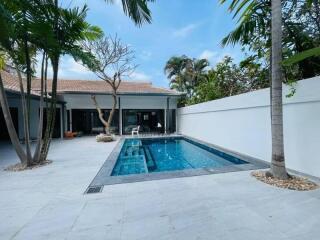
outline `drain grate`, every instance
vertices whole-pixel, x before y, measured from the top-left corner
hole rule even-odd
[[[100,193],[102,191],[103,187],[101,186],[97,186],[99,187],[89,187],[86,192],[88,194],[96,193]]]

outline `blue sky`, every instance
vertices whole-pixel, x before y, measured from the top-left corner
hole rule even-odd
[[[135,52],[137,68],[130,78],[131,80],[152,81],[154,85],[168,87],[168,81],[163,71],[164,66],[167,60],[172,56],[185,54],[188,56],[198,58],[207,58],[213,66],[226,55],[232,56],[237,61],[241,60],[244,54],[240,51],[240,47],[231,47],[221,48],[220,43],[221,39],[231,30],[235,27],[236,22],[232,20],[232,16],[227,11],[226,6],[219,5],[218,0],[157,0],[149,5],[152,11],[152,24],[145,24],[141,27],[136,27],[130,19],[124,15],[119,0],[113,5],[106,4],[103,0],[73,0],[71,6],[87,4],[89,8],[88,17],[87,19],[91,24],[100,26],[106,34],[112,36],[116,34],[120,37],[123,42],[130,45]],[[71,79],[97,79],[95,76],[79,64],[74,62],[71,57],[65,56],[61,62],[60,73],[60,78]]]

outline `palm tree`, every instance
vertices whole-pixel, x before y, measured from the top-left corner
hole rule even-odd
[[[181,92],[186,92],[188,98],[193,97],[194,89],[204,77],[205,73],[205,69],[209,66],[208,60],[204,59],[191,59],[184,55],[179,57],[175,56],[170,58],[167,62],[164,69],[165,73],[170,81],[170,87],[177,90]]]
[[[0,4],[0,50],[6,52],[16,66],[17,71],[20,80],[21,94],[23,102],[25,134],[26,144],[26,153],[24,151],[13,126],[10,114],[2,80],[0,74],[0,101],[12,143],[22,163],[26,166],[41,162],[46,160],[49,148],[55,120],[57,82],[60,56],[64,54],[71,54],[75,59],[88,58],[87,54],[83,53],[77,43],[80,39],[93,39],[101,34],[101,30],[97,27],[88,25],[85,21],[87,7],[82,8],[64,9],[58,6],[58,0],[3,0]],[[43,55],[41,76],[41,83],[42,87],[40,104],[42,107],[43,101],[43,81],[46,75],[49,58],[53,69],[53,82],[51,92],[50,104],[47,110],[47,124],[45,134],[42,140],[42,120],[43,110],[40,106],[40,122],[38,132],[38,143],[33,158],[31,154],[29,136],[29,109],[31,83],[31,79],[33,72],[31,68],[31,61],[36,51],[42,51]],[[139,27],[142,23],[151,21],[150,10],[146,7],[149,1],[143,0],[123,0],[123,10]],[[21,74],[24,69],[27,77],[27,91],[25,95]]]
[[[0,48],[11,60],[17,71],[21,95],[21,100],[22,109],[26,151],[24,152],[23,148],[19,141],[17,134],[14,129],[6,97],[2,80],[0,75],[0,102],[2,107],[10,138],[11,138],[13,146],[19,157],[23,166],[28,166],[32,164],[32,158],[30,142],[30,131],[29,120],[31,81],[30,81],[32,73],[31,68],[31,62],[35,52],[35,45],[29,41],[30,29],[30,24],[29,20],[30,16],[26,13],[30,3],[26,1],[3,1],[0,5],[0,24],[3,31],[0,38]],[[25,94],[24,86],[21,73],[26,68],[27,84],[27,91]]]
[[[90,26],[85,20],[88,9],[86,5],[82,8],[64,9],[57,6],[57,1],[53,4],[49,5],[49,9],[54,9],[47,14],[52,16],[49,20],[51,26],[54,26],[52,30],[52,43],[47,51],[48,52],[48,56],[51,62],[53,73],[51,95],[49,102],[49,107],[47,110],[47,124],[45,129],[44,138],[41,148],[39,161],[41,162],[46,161],[51,141],[55,122],[57,96],[57,91],[58,75],[59,63],[61,55],[67,54],[71,55],[75,58],[78,58],[82,56],[79,41],[90,38],[98,37],[103,33],[96,27]]]
[[[181,92],[185,92],[186,90],[186,80],[183,75],[186,66],[188,61],[188,58],[184,55],[180,57],[175,56],[170,58],[167,62],[165,66],[164,71],[170,81],[170,87],[171,89],[175,89]]]
[[[39,152],[44,141],[42,141],[43,105],[44,100],[43,91],[43,81],[45,76],[44,71],[47,67],[47,60],[52,51],[57,45],[53,38],[52,25],[50,25],[51,16],[55,14],[60,14],[60,23],[65,23],[65,32],[72,34],[73,39],[77,36],[84,35],[85,31],[79,32],[73,31],[76,29],[89,29],[92,37],[92,33],[93,27],[89,25],[81,18],[75,18],[78,16],[64,14],[52,5],[51,1],[35,1],[14,0],[4,1],[0,4],[0,24],[3,31],[0,37],[0,49],[6,53],[16,68],[19,81],[22,104],[26,151],[24,152],[14,129],[6,97],[2,80],[0,75],[0,100],[12,143],[21,161],[23,167],[40,163],[40,156]],[[40,109],[40,118],[38,132],[38,139],[36,149],[32,157],[30,142],[30,134],[29,117],[31,93],[31,80],[34,72],[30,66],[36,53],[39,50],[43,52],[43,57],[41,71],[41,86]],[[64,36],[65,43],[59,45],[66,46],[74,50],[76,46],[71,45],[70,37],[68,38]],[[24,72],[27,78],[26,85],[26,92],[21,73]],[[68,48],[64,48],[65,54]]]
[[[140,26],[144,23],[151,23],[151,12],[149,8],[148,7],[148,3],[156,1],[154,0],[121,0],[122,5],[124,13],[131,18],[136,25]],[[113,3],[116,1],[114,0],[104,0],[109,3]]]
[[[271,50],[271,56],[270,60],[271,64],[271,90],[270,94],[271,114],[272,146],[271,168],[268,175],[285,180],[288,176],[285,165],[283,129],[282,83],[282,71],[281,67],[282,57],[282,6],[280,0],[271,0]],[[234,43],[239,42],[243,44],[250,44],[250,39],[255,36],[256,31],[262,34],[261,29],[265,29],[264,24],[264,17],[267,12],[264,13],[259,10],[266,9],[267,5],[261,5],[263,2],[268,3],[268,1],[244,0],[241,1],[237,0],[232,0],[229,10],[235,12],[234,16],[240,14],[239,26],[223,40],[223,44]],[[221,4],[227,1],[225,0],[221,0]]]
[[[282,68],[281,64],[282,60],[282,6],[280,0],[272,0],[271,7],[272,5],[272,24],[271,28],[272,40],[272,86],[271,84],[272,90],[271,115],[272,147],[272,156],[270,174],[271,176],[282,179],[288,179],[288,174],[285,165],[284,145],[283,130],[283,115],[282,92]]]
[[[54,127],[57,96],[57,88],[58,74],[60,55],[68,53],[74,56],[76,59],[83,56],[83,54],[79,48],[75,47],[74,44],[88,37],[88,35],[83,33],[87,28],[88,24],[81,25],[85,22],[79,22],[80,25],[75,24],[73,25],[79,29],[73,29],[81,35],[74,34],[70,30],[70,26],[68,26],[68,22],[63,26],[58,25],[60,24],[59,14],[53,14],[53,19],[52,23],[56,45],[50,55],[53,72],[51,95],[51,103],[47,118],[48,119],[45,134],[45,140],[43,143],[41,150],[40,161],[46,160],[48,153]],[[147,6],[148,2],[152,2],[152,0],[122,0],[123,11],[127,15],[139,26],[140,26],[145,22],[151,23],[151,13]],[[69,16],[79,16],[83,21],[86,15],[87,9],[83,7],[82,12],[78,9],[71,11],[63,11],[62,15],[66,15],[66,20],[70,20]],[[69,41],[73,44],[64,46],[60,44],[66,42],[65,37],[66,34],[70,38]],[[58,0],[54,0],[54,7],[58,10]],[[114,0],[105,0],[109,3],[114,3]],[[90,31],[89,31],[89,36],[92,36]],[[81,27],[83,29],[78,32]]]
[[[188,86],[187,90],[190,98],[194,97],[195,89],[205,78],[206,80],[206,69],[209,65],[209,61],[206,59],[189,59],[187,62],[185,74],[187,79]]]

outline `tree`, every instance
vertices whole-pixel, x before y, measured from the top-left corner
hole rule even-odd
[[[39,13],[32,6],[33,1],[3,1],[0,5],[0,24],[3,31],[0,38],[0,49],[5,53],[8,62],[10,60],[16,69],[19,81],[23,116],[23,123],[24,129],[26,150],[24,152],[23,147],[20,143],[12,121],[2,79],[0,74],[0,100],[8,130],[13,146],[19,157],[23,167],[34,165],[37,157],[37,150],[32,156],[30,142],[30,125],[29,127],[30,116],[31,80],[33,72],[31,66],[33,59],[38,48],[38,46],[34,40],[37,39],[38,44],[44,38],[35,38],[40,28],[44,27],[45,23],[41,19],[39,22]],[[43,95],[41,95],[40,98],[40,127],[41,125],[42,111]],[[41,137],[42,128],[41,130],[39,126],[38,133],[39,138],[36,149],[39,147],[39,140]],[[22,72],[25,73],[27,80],[25,85],[22,77]],[[43,74],[44,66],[41,67],[41,82],[43,82]],[[42,37],[42,33],[37,35]],[[25,93],[25,86],[27,90]],[[38,7],[44,7],[42,5]]]
[[[280,0],[272,0],[271,4],[272,8],[272,30],[271,34],[272,44],[272,81],[271,88],[272,86],[271,96],[272,100],[271,105],[271,121],[272,143],[272,153],[271,166],[269,174],[274,177],[282,179],[288,179],[288,174],[285,165],[284,147],[283,128],[283,115],[282,92],[282,65],[281,67],[282,59],[282,6]]]
[[[44,162],[47,157],[41,158],[40,150],[50,138],[47,134],[42,139],[43,114],[44,92],[44,83],[46,80],[48,61],[56,52],[57,44],[52,27],[53,19],[58,18],[60,28],[64,27],[65,34],[59,34],[65,38],[59,43],[65,53],[73,52],[77,47],[75,43],[72,39],[80,38],[85,36],[86,31],[90,31],[92,37],[98,29],[90,25],[84,21],[85,14],[77,9],[65,9],[57,7],[50,1],[22,1],[11,0],[11,1],[3,1],[0,5],[0,24],[3,30],[0,40],[0,49],[5,52],[8,58],[16,69],[19,81],[21,98],[22,102],[23,118],[26,151],[24,152],[14,128],[12,122],[2,80],[0,77],[1,98],[0,99],[10,137],[14,147],[22,163],[22,167],[26,167]],[[43,56],[41,64],[40,117],[37,144],[34,153],[31,152],[30,139],[30,110],[31,88],[31,82],[34,72],[32,66],[37,52],[41,52]],[[26,83],[22,78],[23,73],[26,77]],[[46,97],[46,101],[50,101],[54,99]],[[86,11],[85,7],[82,11]]]
[[[55,118],[56,106],[58,73],[60,56],[63,54],[70,53],[78,60],[80,59],[86,61],[91,58],[86,55],[87,54],[82,53],[80,49],[76,47],[74,49],[73,44],[79,41],[84,39],[89,36],[92,37],[92,32],[95,38],[95,32],[96,28],[90,28],[89,34],[71,35],[73,34],[67,35],[70,33],[68,24],[64,25],[64,28],[59,26],[60,20],[57,14],[53,14],[53,20],[52,24],[55,38],[57,43],[50,56],[53,73],[51,95],[51,102],[47,117],[47,125],[45,133],[45,140],[42,145],[40,158],[42,161],[46,159],[48,154],[54,126]],[[122,0],[123,11],[127,15],[133,20],[136,25],[141,26],[145,22],[151,23],[151,13],[147,5],[147,4],[153,0]],[[67,46],[60,45],[65,41],[64,36],[65,34],[70,37],[69,42],[72,45],[65,45]],[[65,16],[71,16],[79,13],[79,9],[73,11],[65,12]],[[54,0],[54,5],[57,9],[58,5],[58,0]],[[85,17],[87,11],[81,11],[82,17]],[[114,0],[104,0],[109,3],[114,3]],[[90,25],[86,24],[81,26],[83,27],[87,27]]]
[[[130,75],[136,67],[133,63],[134,57],[134,53],[128,45],[124,45],[116,35],[114,38],[110,37],[104,37],[100,38],[95,41],[85,41],[82,45],[83,49],[94,57],[93,61],[85,63],[83,64],[86,66],[93,72],[111,88],[111,94],[113,101],[112,108],[107,121],[103,118],[103,113],[94,95],[91,97],[98,112],[99,118],[105,127],[105,131],[107,135],[110,135],[110,127],[117,104],[117,92],[120,85],[123,77]]]
[[[187,81],[186,82],[188,83],[187,92],[188,97],[191,98],[194,96],[195,92],[194,90],[196,86],[197,86],[205,79],[206,75],[206,69],[209,65],[209,61],[206,59],[189,59],[187,62],[185,69],[184,75]]]
[[[268,175],[278,178],[285,179],[289,177],[288,176],[285,165],[284,149],[283,130],[282,91],[282,34],[282,6],[280,0],[271,0],[271,56],[270,60],[271,72],[271,118],[272,140],[272,151],[271,168]],[[237,16],[241,11],[240,20],[240,24],[237,28],[236,35],[234,31],[231,35],[234,36],[232,43],[241,42],[250,45],[250,39],[252,36],[254,41],[256,36],[254,33],[258,30],[258,35],[262,34],[262,38],[266,35],[259,31],[260,27],[264,25],[263,19],[259,15],[260,4],[268,1],[245,0],[241,1],[237,0],[232,0],[229,9],[235,12],[234,16]],[[223,3],[227,0],[223,0],[221,2]],[[249,22],[253,19],[252,23]],[[242,28],[247,25],[247,27]]]
[[[238,64],[234,63],[231,57],[226,56],[214,67],[208,71],[205,77],[198,85],[195,89],[195,93],[193,97],[188,101],[188,104],[193,104],[203,102],[234,95],[239,94],[246,92],[263,88],[268,87],[268,78],[267,80],[268,71],[261,66],[261,64],[257,63],[252,59],[248,58]]]
[[[184,105],[188,99],[192,98],[194,94],[194,90],[198,85],[205,77],[206,73],[206,69],[209,65],[208,60],[204,59],[192,59],[184,55],[179,57],[175,56],[170,58],[167,62],[165,66],[164,71],[170,81],[170,88],[182,92],[186,92],[186,98],[182,98],[180,101],[180,105]]]
[[[187,90],[187,83],[185,78],[184,77],[184,71],[189,60],[187,56],[184,55],[180,57],[175,56],[170,58],[167,62],[165,66],[164,71],[170,81],[170,88],[182,92],[186,92]]]
[[[291,43],[288,47],[291,51],[291,53],[284,62],[285,67],[299,66],[301,70],[300,77],[303,78],[312,77],[320,74],[320,68],[319,64],[320,60],[320,4],[318,0],[296,0],[291,3],[287,3],[284,8],[286,9],[284,12],[284,32],[289,37],[285,37],[286,41]]]
[[[292,0],[294,1],[285,0],[282,7],[283,31],[282,47],[283,49],[283,59],[289,59],[284,61],[283,74],[283,82],[288,83],[301,79],[312,77],[320,74],[319,56],[320,50],[316,48],[320,45],[320,16],[319,18],[320,5],[318,0]],[[269,0],[251,0],[247,1],[231,1],[229,8],[230,12],[234,13],[234,18],[239,16],[237,27],[226,36],[222,41],[222,45],[240,43],[247,51],[247,47],[251,55],[256,57],[256,59],[264,62],[265,67],[270,69],[270,81],[271,79],[271,1]],[[227,0],[220,0],[221,4],[227,2]]]
[[[56,0],[52,7],[56,10],[51,14],[50,23],[53,28],[53,43],[51,47],[48,51],[48,56],[51,62],[52,70],[53,73],[51,95],[49,101],[49,106],[47,110],[47,124],[45,129],[44,138],[40,152],[40,161],[46,161],[52,137],[55,121],[57,97],[57,90],[58,76],[59,62],[62,55],[69,54],[73,56],[76,59],[83,57],[84,53],[82,53],[79,44],[78,46],[79,41],[87,39],[93,39],[101,35],[101,30],[88,24],[85,20],[88,9],[85,4],[82,8],[65,9],[59,8]]]
[[[60,56],[66,54],[72,55],[76,60],[83,59],[83,60],[90,59],[89,55],[83,52],[78,44],[79,41],[85,39],[91,40],[102,34],[100,29],[85,22],[87,7],[80,8],[66,9],[59,7],[58,0],[3,0],[0,4],[0,26],[1,30],[0,41],[0,50],[6,53],[7,56],[16,67],[20,83],[24,120],[26,148],[25,152],[14,129],[2,80],[0,74],[0,100],[10,137],[13,145],[20,159],[24,166],[38,164],[46,160],[54,127],[56,106],[56,97],[59,63]],[[43,56],[41,64],[41,86],[40,109],[40,122],[38,130],[38,139],[36,149],[32,157],[31,152],[29,130],[29,111],[31,91],[31,82],[34,71],[32,67],[34,61],[34,57],[37,52],[41,52]],[[150,12],[147,6],[148,0],[123,0],[122,2],[124,11],[139,27],[142,23],[151,21],[151,17]],[[47,91],[45,87],[47,69],[49,59],[53,70],[53,81],[50,98],[46,95]],[[47,123],[44,136],[42,136],[42,130],[43,106],[45,95],[47,104]],[[26,75],[26,93],[21,74],[22,73]]]
[[[126,15],[130,17],[136,25],[140,26],[144,23],[151,23],[152,18],[151,17],[151,12],[149,8],[148,7],[148,3],[156,1],[154,0],[121,0],[123,11]],[[111,3],[113,4],[116,0],[105,0],[106,2]]]

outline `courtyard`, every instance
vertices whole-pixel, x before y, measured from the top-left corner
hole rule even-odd
[[[319,224],[320,214],[320,189],[312,191],[303,192],[281,189],[258,182],[246,171],[170,179],[104,186],[103,192],[95,194],[83,194],[117,143],[96,143],[95,137],[84,137],[71,140],[54,140],[50,152],[49,159],[53,160],[52,164],[31,170],[16,172],[3,171],[4,168],[19,161],[9,143],[0,143],[1,158],[0,167],[0,239],[21,239],[26,240],[51,239],[108,239],[112,240],[155,239],[222,239],[252,239],[307,240],[318,239],[320,232]]]

